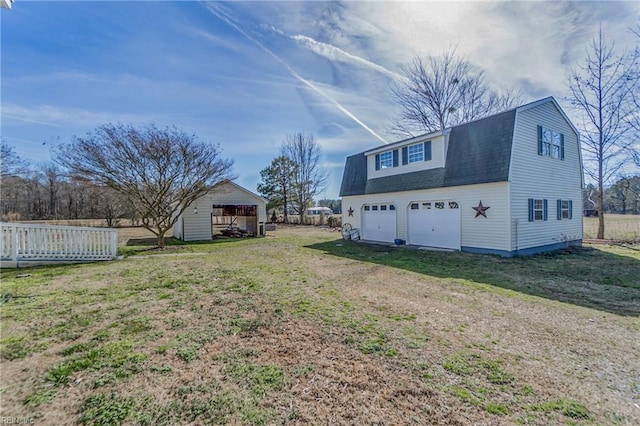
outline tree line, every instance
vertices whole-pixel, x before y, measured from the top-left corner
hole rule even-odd
[[[0,210],[1,221],[40,220],[65,220],[94,219],[105,220],[107,227],[116,226],[121,219],[136,220],[134,211],[129,200],[109,187],[97,184],[89,180],[72,176],[56,164],[51,162],[33,165],[19,157],[10,145],[2,143],[2,160]]]
[[[71,142],[59,146],[53,154],[55,161],[34,166],[18,156],[12,147],[3,142],[1,156],[1,183],[0,212],[3,221],[84,219],[105,219],[107,227],[116,225],[119,219],[125,218],[144,227],[156,235],[159,248],[164,246],[164,236],[171,229],[185,209],[219,183],[235,177],[231,172],[233,161],[222,158],[220,146],[201,142],[195,135],[173,128],[158,129],[154,124],[142,127],[109,124],[98,127],[84,137],[75,137]],[[264,172],[265,182],[259,186],[261,193],[268,194],[271,206],[280,202],[296,211],[302,224],[305,210],[326,183],[327,173],[322,166],[322,150],[312,135],[299,132],[287,136],[281,148],[281,153]]]
[[[618,179],[614,184],[605,188],[604,193],[604,212],[614,214],[629,214],[640,215],[640,176],[632,176]],[[594,184],[588,184],[583,191],[583,209],[586,211],[597,211],[597,199],[596,195],[598,190]]]
[[[232,177],[231,170],[234,161],[222,158],[220,146],[199,141],[195,135],[173,128],[158,129],[154,124],[142,127],[108,124],[99,127],[84,137],[75,137],[71,142],[59,146],[54,153],[54,162],[35,169],[22,159],[6,144],[2,143],[2,195],[0,201],[3,220],[105,218],[108,225],[113,226],[118,218],[127,217],[152,232],[157,238],[157,247],[165,247],[165,235],[194,200],[204,195],[216,184]]]

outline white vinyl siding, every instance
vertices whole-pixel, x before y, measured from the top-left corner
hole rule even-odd
[[[582,181],[578,137],[574,130],[555,106],[553,102],[545,102],[517,112],[510,170],[511,191],[510,198],[511,206],[512,250],[517,250],[560,243],[564,241],[582,238],[582,223],[580,206]],[[550,148],[551,156],[539,155],[538,137],[539,127],[551,129],[558,134],[562,134],[564,141],[564,161],[553,157],[553,138]],[[547,200],[548,221],[529,221],[529,199],[540,200]],[[572,220],[556,220],[557,214],[557,200],[572,200]]]
[[[412,203],[417,202],[432,202],[435,209],[435,202],[457,202],[460,210],[461,246],[487,249],[508,251],[510,246],[509,235],[509,217],[508,204],[509,184],[505,182],[442,188],[426,190],[342,197],[343,223],[350,223],[353,228],[361,228],[360,206],[367,204],[371,205],[394,202],[396,209],[396,234],[399,239],[408,240],[407,231],[407,213]],[[471,207],[477,207],[480,201],[491,208],[487,211],[487,218],[481,217],[475,217],[476,211]],[[349,217],[347,212],[350,207],[354,210],[353,217]]]
[[[182,239],[186,241],[209,240],[212,238],[212,233],[211,214],[213,205],[257,205],[258,223],[267,221],[266,208],[266,202],[261,198],[242,189],[236,185],[231,183],[223,183],[215,188],[208,194],[198,199],[185,209],[181,219],[178,219],[182,226],[181,230],[179,226],[174,226],[174,237],[178,230],[182,232]]]

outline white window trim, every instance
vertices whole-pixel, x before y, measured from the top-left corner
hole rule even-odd
[[[562,133],[556,131],[541,125],[542,131],[542,151],[541,155],[544,156],[557,159],[561,159],[562,155],[561,153]]]
[[[544,221],[544,200],[542,199],[534,199],[533,202],[533,218],[534,222],[537,221]],[[537,214],[538,212],[540,216],[538,219]],[[539,209],[537,206],[538,202],[539,204]]]
[[[393,166],[393,151],[385,151],[387,152],[380,153],[379,156],[380,170],[385,169],[394,167]]]
[[[570,219],[570,214],[569,209],[570,211],[569,203],[570,205],[569,200],[561,200],[561,210],[560,214],[561,220],[566,220]]]
[[[412,145],[408,146],[407,151],[407,156],[408,164],[424,161],[424,143],[419,143]],[[412,148],[416,150],[416,152],[411,152]]]

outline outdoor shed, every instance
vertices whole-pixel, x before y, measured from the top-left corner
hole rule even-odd
[[[185,241],[194,241],[211,240],[217,235],[222,235],[230,230],[235,230],[234,235],[265,236],[266,208],[267,200],[229,180],[225,180],[213,187],[207,194],[193,202],[179,217],[173,228],[173,237]]]

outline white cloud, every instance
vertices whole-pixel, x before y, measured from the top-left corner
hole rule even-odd
[[[129,122],[134,121],[139,122],[142,117],[104,112],[98,112],[75,108],[67,108],[51,105],[24,106],[15,104],[3,104],[3,117],[21,122],[36,124],[52,127],[63,127],[71,124],[83,127],[91,127],[110,122],[125,121]]]

